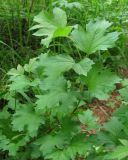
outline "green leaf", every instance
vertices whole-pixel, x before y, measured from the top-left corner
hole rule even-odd
[[[42,152],[45,157],[55,151],[56,151],[56,148],[60,148],[63,147],[64,142],[64,138],[62,136],[56,135],[45,135],[47,136],[43,136],[35,141],[34,144],[40,147],[40,151]]]
[[[40,61],[39,62],[41,66],[45,67],[44,70],[44,74],[48,76],[56,77],[61,74],[71,69],[75,63],[73,59],[73,58],[68,55],[63,55],[51,56],[46,55],[48,54],[43,54],[39,57]]]
[[[8,125],[10,125],[11,114],[6,110],[9,108],[4,107],[4,108],[0,113],[0,131],[4,132],[2,133],[12,134],[10,133],[9,132],[11,128],[12,127]],[[6,125],[5,126],[5,124],[6,124]]]
[[[88,58],[84,58],[84,59],[77,63],[74,60],[71,56],[67,55],[48,56],[47,54],[43,54],[39,57],[40,61],[40,65],[45,67],[44,70],[44,74],[48,76],[56,77],[61,74],[65,72],[71,70],[69,69],[73,69],[77,74],[86,76],[88,71],[93,67],[91,66],[95,63],[93,61]]]
[[[10,82],[11,81],[13,82],[8,85],[11,92],[12,91],[17,91],[18,93],[18,91],[26,89],[30,86],[31,86],[31,83],[29,79],[27,79],[29,78],[24,75],[19,75],[21,76],[15,76],[17,77],[14,76],[10,78]]]
[[[123,104],[118,108],[117,108],[115,112],[114,111],[113,116],[117,117],[122,119],[122,118],[127,117],[128,110],[127,106],[128,108],[127,104]],[[124,121],[125,120],[123,120],[123,121]]]
[[[3,120],[4,118],[4,120],[9,118],[10,117],[10,113],[6,110],[6,107],[4,111],[4,108],[3,111],[0,112],[0,120]]]
[[[4,134],[3,136],[1,132],[0,135],[0,150],[6,150],[6,148],[10,142],[10,141]]]
[[[57,90],[50,92],[44,95],[37,95],[36,97],[38,98],[36,104],[37,104],[36,109],[38,111],[42,111],[40,112],[45,113],[48,109],[52,110],[54,107],[54,110],[57,106],[57,111],[55,112],[64,112],[63,114],[67,113],[67,111],[70,111],[70,108],[73,109],[75,101],[76,103],[77,101],[77,97],[75,97],[75,95],[71,92],[66,92],[63,90]],[[69,100],[70,98],[70,102]]]
[[[46,90],[50,91],[45,94],[41,95],[37,95],[36,97],[38,98],[36,102],[37,106],[36,105],[36,110],[40,110],[44,112],[46,112],[47,109],[52,109],[54,107],[60,106],[60,102],[61,104],[61,105],[66,102],[69,97],[72,101],[72,97],[75,97],[73,96],[75,95],[71,96],[73,95],[71,93],[66,91],[67,87],[66,81],[62,76],[57,78],[54,78],[51,76],[45,79],[41,83],[43,84],[40,86],[44,91]],[[55,81],[52,81],[53,80]],[[68,108],[68,105],[67,106]]]
[[[53,75],[51,74],[58,75],[67,71],[71,69],[75,63],[72,57],[71,57],[67,55],[59,55],[57,56],[56,56],[49,58],[48,62],[45,67],[46,67],[45,70],[46,74],[49,75]]]
[[[111,26],[111,25],[112,24],[105,20],[97,20],[96,22],[90,21],[86,26],[86,31],[81,27],[73,31],[71,36],[76,46],[82,51],[88,54],[91,54],[97,52],[95,51],[103,50],[107,50],[108,48],[112,48],[114,46],[115,42],[118,38],[119,34],[118,32],[106,33],[108,28]]]
[[[57,105],[58,107],[59,103],[60,102],[64,99],[62,98],[67,94],[65,92],[55,91],[49,93],[48,94],[42,95],[37,95],[36,97],[38,98],[37,103],[36,101],[37,107],[36,106],[37,110],[44,110],[45,112],[45,109],[55,107]]]
[[[94,129],[98,127],[98,123],[95,121],[97,121],[96,116],[95,118],[92,111],[88,109],[88,110],[81,112],[83,113],[78,115],[78,119],[79,119],[81,123],[87,126],[86,130],[90,130]]]
[[[14,137],[13,137],[10,139],[6,137],[6,136],[1,133],[0,134],[0,150],[5,151],[9,151],[9,156],[16,156],[17,153],[20,148],[21,147],[25,145],[26,145],[26,144],[29,140],[28,136],[23,135],[21,134],[22,135],[18,135]],[[15,142],[14,139],[17,139]]]
[[[119,141],[123,144],[121,145],[128,146],[128,140],[124,139],[119,139]]]
[[[92,145],[91,143],[86,141],[85,139],[85,135],[83,134],[79,134],[75,136],[74,136],[72,140],[71,141],[71,142],[67,148],[66,150],[65,148],[65,154],[67,154],[70,158],[71,159],[75,159],[77,155],[84,157],[88,152],[92,146]]]
[[[121,132],[124,127],[122,123],[121,123],[117,117],[112,117],[110,121],[103,126],[104,129],[115,136],[118,136],[120,132]]]
[[[41,153],[39,149],[40,148],[36,146],[38,145],[34,145],[32,142],[32,147],[31,158],[33,159],[37,159],[41,157]]]
[[[46,157],[47,159],[58,160],[58,159],[65,160],[70,160],[70,157],[66,155],[67,154],[63,151],[59,150],[55,152],[54,152]]]
[[[51,115],[59,117],[57,118],[60,119],[66,116],[71,114],[76,107],[78,102],[77,97],[78,97],[78,93],[74,92],[67,92],[69,93],[65,94],[65,98],[64,96],[61,102],[60,100],[60,105],[56,106],[55,108],[54,106],[51,108],[50,109],[51,112],[52,110]],[[70,102],[69,100],[70,98]]]
[[[65,116],[65,117],[61,119],[61,124],[60,122],[61,126],[61,129],[59,133],[63,136],[61,137],[64,137],[68,140],[66,141],[70,141],[73,137],[81,132],[80,125],[78,122],[72,119],[70,118],[72,117]]]
[[[128,102],[128,87],[127,87],[120,89],[119,92],[122,97],[124,100],[124,101]]]
[[[29,103],[28,105],[27,104],[23,105],[18,109],[17,108],[15,115],[14,113],[12,121],[13,129],[20,132],[23,131],[27,130],[28,134],[32,137],[37,135],[37,132],[41,124],[44,124],[44,121],[42,117],[36,113],[34,111],[32,107],[32,105],[31,107]]]
[[[49,12],[42,11],[39,15],[35,16],[34,21],[38,23],[39,24],[34,26],[29,30],[33,30],[38,29],[38,31],[33,34],[36,36],[41,36],[42,38],[41,43],[45,45],[47,47],[48,47],[53,38],[60,37],[67,37],[71,31],[72,29],[72,27],[70,26],[66,26],[67,24],[67,17],[65,11],[61,10],[63,9],[58,8],[54,8],[52,14],[48,13]]]
[[[104,69],[101,65],[97,64],[92,66],[94,67],[88,72],[87,77],[84,77],[83,80],[85,84],[86,86],[87,84],[88,90],[85,95],[89,97],[89,99],[95,97],[101,100],[105,100],[109,98],[109,93],[115,89],[115,84],[120,82],[121,79],[114,73],[113,73],[108,69]]]
[[[53,18],[54,25],[55,24],[58,26],[62,26],[60,27],[66,26],[67,22],[67,19],[66,12],[61,9],[57,7],[56,6],[53,10],[53,14],[54,18],[53,16],[54,20]]]
[[[59,76],[58,78],[51,76],[49,77],[48,77],[41,81],[39,86],[42,91],[48,90],[51,91],[60,90],[60,88],[65,89],[66,89],[67,83],[66,79],[62,76]]]
[[[107,159],[114,160],[117,159],[115,160],[120,160],[124,158],[128,157],[128,146],[120,146],[118,147],[114,150],[114,151],[110,153],[105,157]]]
[[[19,66],[18,64],[17,69],[13,68],[8,72],[8,75],[13,76],[17,77],[16,76],[24,75],[24,69],[20,64]]]
[[[27,72],[33,72],[37,66],[37,58],[32,58],[34,59],[30,59],[29,63],[24,65],[24,70]]]
[[[47,155],[46,158],[54,159],[56,160],[60,158],[61,159],[66,160],[75,159],[78,154],[79,154],[79,155],[84,157],[84,154],[85,156],[88,152],[89,149],[90,151],[91,143],[89,145],[89,143],[85,141],[85,135],[80,134],[82,135],[77,134],[79,135],[74,136],[69,144],[65,145],[65,148],[58,150],[60,149],[56,150],[54,150],[50,153],[52,154]]]
[[[71,32],[72,28],[71,26],[66,26],[68,27],[64,27],[56,29],[56,31],[54,33],[53,38],[62,37],[68,37],[69,33]]]
[[[75,72],[79,74],[80,75],[88,76],[87,75],[87,74],[90,70],[91,69],[93,64],[94,64],[94,62],[88,58],[84,58],[84,59],[80,61],[80,62],[75,64],[73,68],[74,68]]]

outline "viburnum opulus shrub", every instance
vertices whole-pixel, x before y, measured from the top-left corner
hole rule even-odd
[[[74,49],[83,56],[71,56],[71,53],[56,53],[49,49],[35,58],[30,59],[29,63],[23,66],[19,65],[8,72],[9,77],[8,90],[4,98],[7,100],[7,105],[0,111],[0,147],[1,153],[6,159],[11,160],[45,159],[54,160],[77,160],[81,158],[88,160],[125,159],[128,155],[128,142],[127,103],[128,98],[124,95],[127,92],[128,80],[123,80],[110,70],[109,68],[105,67],[102,60],[100,60],[99,54],[114,46],[119,34],[118,32],[110,32],[109,29],[112,24],[105,20],[98,19],[95,21],[91,21],[86,25],[86,29],[81,26],[76,25],[72,26],[67,26],[67,17],[65,11],[59,8],[54,8],[53,14],[43,11],[33,19],[36,23],[31,29],[36,31],[34,35],[42,37],[41,43],[48,48],[49,46],[55,38],[59,37],[70,40]],[[88,106],[88,104],[94,97],[100,100],[107,100],[109,97],[111,92],[116,88],[115,84],[122,82],[126,87],[120,90],[122,97],[123,106],[116,110],[109,122],[102,125],[97,122],[97,117],[93,116],[93,111]],[[90,133],[95,130],[95,134]],[[84,130],[81,125],[85,126]]]

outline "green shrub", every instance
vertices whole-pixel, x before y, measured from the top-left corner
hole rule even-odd
[[[86,26],[86,31],[80,26],[75,25],[70,27],[66,25],[67,21],[66,13],[61,8],[55,8],[52,14],[43,12],[36,17],[35,20],[38,24],[32,28],[39,30],[34,34],[37,36],[41,36],[43,44],[47,47],[51,44],[53,39],[66,37],[77,51],[78,56],[74,57],[71,53],[61,53],[57,54],[49,49],[44,53],[35,58],[30,59],[29,63],[23,66],[19,65],[8,72],[9,77],[8,90],[4,98],[6,99],[7,105],[0,111],[0,149],[7,158],[15,160],[39,159],[66,160],[83,158],[89,160],[96,159],[94,160],[119,159],[126,158],[128,155],[128,142],[127,138],[128,134],[127,115],[127,104],[118,109],[114,114],[110,121],[102,126],[97,122],[97,118],[93,115],[93,111],[89,108],[88,103],[90,101],[95,97],[101,100],[107,100],[112,92],[116,87],[115,84],[121,82],[121,78],[120,78],[108,68],[107,69],[100,57],[102,53],[109,48],[113,47],[118,38],[119,34],[118,32],[111,32],[107,29],[111,26],[111,23],[105,20],[90,21]],[[89,134],[94,130],[97,134]],[[82,129],[81,125],[85,125],[85,129]],[[110,151],[114,151],[111,154]]]

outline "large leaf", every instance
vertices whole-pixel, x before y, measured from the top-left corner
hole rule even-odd
[[[109,26],[110,27],[111,25],[112,24],[105,20],[97,20],[96,22],[90,21],[86,26],[86,31],[81,27],[78,28],[73,31],[71,36],[76,46],[82,51],[88,54],[90,54],[94,53],[99,50],[106,50],[113,47],[115,42],[118,38],[119,33],[117,32],[106,33]]]
[[[58,8],[54,8],[52,14],[48,13],[49,12],[42,11],[39,15],[35,16],[34,21],[39,24],[36,25],[34,26],[29,30],[33,30],[37,29],[39,30],[34,33],[35,36],[41,36],[42,38],[42,39],[41,43],[45,45],[47,47],[48,47],[53,38],[60,37],[67,37],[71,31],[72,29],[72,27],[70,26],[66,26],[67,24],[67,18],[66,14],[62,9]]]
[[[69,69],[73,69],[77,74],[86,76],[88,72],[92,67],[92,66],[94,63],[93,61],[88,58],[84,58],[84,59],[77,63],[74,60],[71,56],[67,55],[48,56],[47,54],[42,54],[40,57],[40,63],[39,61],[40,65],[41,65],[45,67],[44,70],[44,74],[47,74],[45,75],[55,77],[65,72],[71,70]]]
[[[93,65],[93,67],[88,73],[87,77],[84,77],[84,82],[86,86],[87,84],[88,90],[86,93],[86,97],[87,95],[90,99],[91,98],[95,97],[101,100],[107,100],[105,99],[109,98],[109,93],[113,90],[115,89],[115,84],[120,82],[121,79],[114,73],[113,73],[109,70],[108,69],[104,69],[101,65],[95,64],[97,65]]]

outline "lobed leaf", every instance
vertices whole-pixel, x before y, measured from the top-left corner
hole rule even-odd
[[[96,22],[90,21],[86,26],[86,31],[81,27],[72,31],[71,38],[72,38],[74,42],[76,47],[77,47],[82,51],[88,54],[92,54],[96,52],[97,51],[103,50],[107,50],[108,48],[112,48],[117,40],[119,35],[119,33],[117,32],[106,33],[108,28],[111,26],[111,25],[112,24],[105,20],[97,20]]]
[[[41,36],[42,38],[41,43],[47,47],[48,47],[51,42],[53,38],[60,37],[67,37],[71,31],[72,29],[72,27],[70,26],[66,26],[67,24],[67,19],[66,12],[59,8],[55,7],[52,14],[48,13],[49,12],[42,11],[39,15],[35,16],[34,21],[38,23],[38,24],[34,26],[29,30],[33,30],[38,29],[38,31],[36,31],[33,35],[37,36]]]

